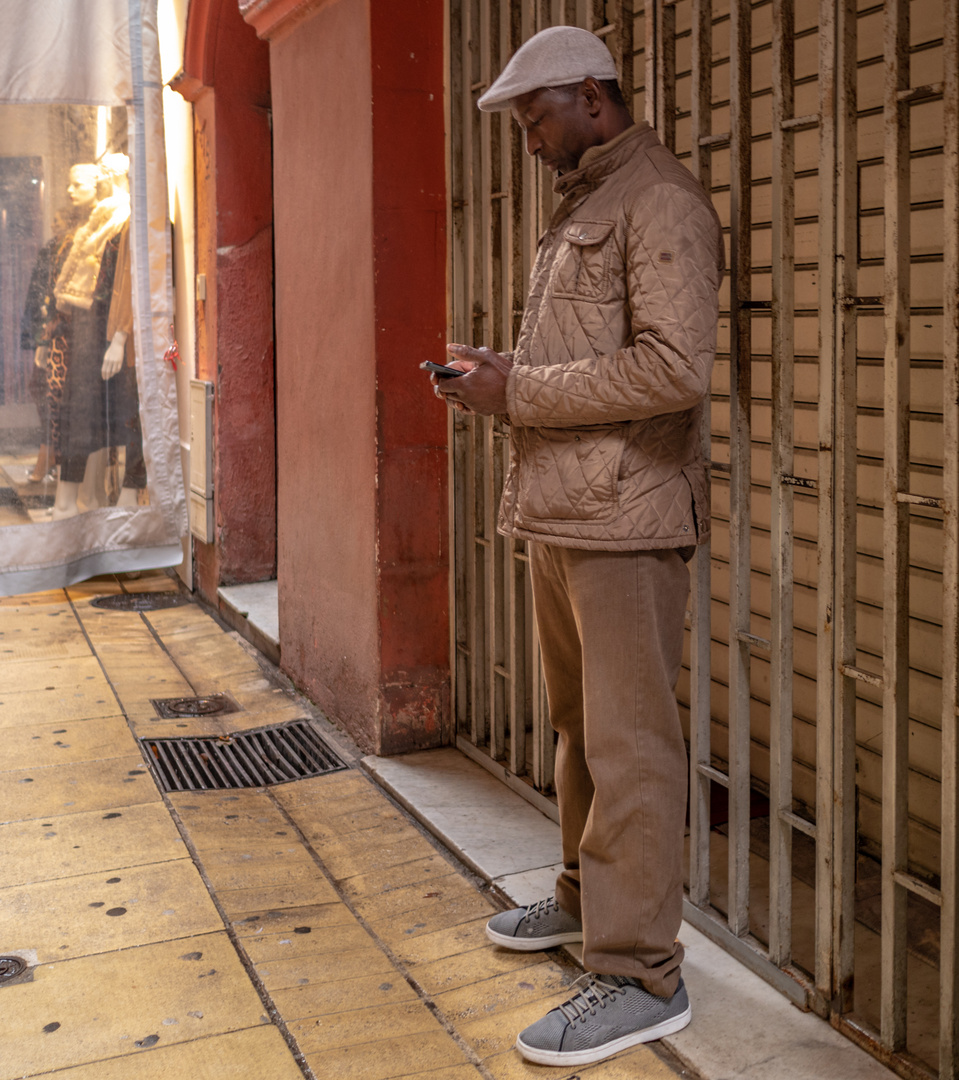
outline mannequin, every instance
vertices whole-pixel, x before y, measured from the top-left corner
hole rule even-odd
[[[133,336],[132,286],[129,235],[129,224],[125,224],[120,233],[116,271],[107,326],[107,335],[110,342],[103,359],[101,374],[103,380],[117,380],[123,387],[119,394],[126,406],[125,433],[126,450],[124,479],[116,505],[123,507],[136,507],[139,503],[139,494],[146,486],[146,472],[142,448]]]
[[[49,334],[55,312],[54,285],[72,241],[72,236],[78,222],[77,209],[72,207],[58,210],[53,214],[51,239],[40,249],[32,272],[21,322],[21,349],[34,353],[30,381],[30,392],[39,413],[41,440],[37,461],[27,480],[38,482],[55,479],[54,469],[57,461],[56,448],[59,442],[59,392],[62,388],[62,352],[57,351]]]
[[[107,383],[119,369],[114,341],[107,346],[107,320],[112,300],[121,233],[129,220],[130,202],[121,180],[128,160],[114,154],[110,171],[93,163],[73,166],[67,192],[73,204],[86,210],[86,219],[76,232],[54,288],[58,314],[62,317],[67,367],[60,413],[60,474],[53,509],[54,521],[74,516],[84,510],[106,504],[103,486],[104,449],[121,441],[115,435],[126,419],[130,407],[127,383],[115,386]],[[125,340],[119,345],[121,360]]]

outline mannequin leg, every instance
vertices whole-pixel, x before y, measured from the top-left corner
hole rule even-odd
[[[33,469],[28,478],[32,481],[37,482],[42,481],[53,465],[52,447],[47,442],[40,445],[37,461]]]
[[[77,501],[80,486],[79,482],[62,481],[58,481],[52,515],[52,520],[60,520],[76,516],[80,513]]]
[[[104,448],[89,455],[79,493],[78,500],[82,507],[82,513],[109,504],[106,489],[106,470],[108,449]]]
[[[138,493],[136,488],[128,487],[123,487],[116,503],[117,507],[135,508],[138,504]]]

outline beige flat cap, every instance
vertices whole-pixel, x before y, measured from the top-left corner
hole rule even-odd
[[[508,109],[510,100],[538,88],[572,85],[590,77],[600,80],[617,79],[617,72],[613,58],[604,43],[591,32],[575,27],[558,26],[543,30],[532,37],[518,49],[494,83],[478,100],[479,110],[492,112]]]

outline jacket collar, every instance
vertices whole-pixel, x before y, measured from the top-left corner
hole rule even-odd
[[[577,169],[556,178],[552,189],[562,196],[566,204],[591,192],[612,173],[622,167],[639,149],[646,150],[659,141],[655,132],[646,121],[639,121],[605,144],[588,148],[583,154]]]

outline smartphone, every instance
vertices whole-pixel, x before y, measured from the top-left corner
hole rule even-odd
[[[429,361],[420,364],[420,368],[436,375],[441,378],[450,378],[464,375],[466,372]]]

